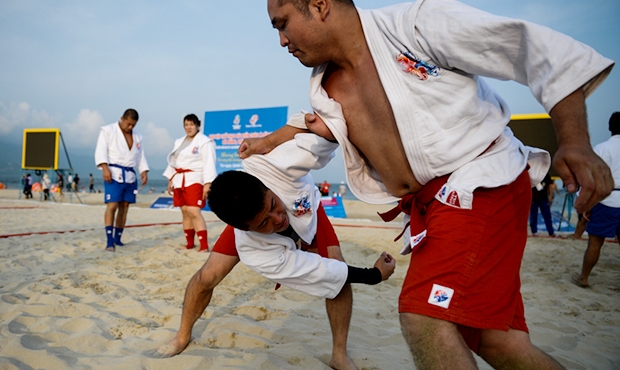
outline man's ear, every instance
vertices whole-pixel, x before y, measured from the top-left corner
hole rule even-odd
[[[320,19],[324,21],[327,17],[331,8],[331,0],[311,0],[309,6],[311,11],[316,11],[318,15],[319,13]]]

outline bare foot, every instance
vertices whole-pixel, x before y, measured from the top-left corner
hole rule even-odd
[[[585,280],[582,279],[580,274],[578,273],[573,273],[573,275],[571,277],[571,281],[576,285],[582,288],[587,288],[589,287],[589,283]]]
[[[161,346],[157,349],[156,355],[161,358],[165,358],[172,357],[179,354],[186,348],[189,343],[189,341],[183,344],[176,337],[168,343]]]
[[[113,246],[109,246],[111,247],[107,247],[106,246],[105,251],[111,252],[115,252],[115,247]]]
[[[341,370],[359,370],[359,369],[354,363],[350,357],[346,356],[348,355],[336,357],[334,354],[330,362],[330,367],[334,369]]]

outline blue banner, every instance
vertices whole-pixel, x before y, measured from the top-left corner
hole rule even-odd
[[[267,135],[286,124],[288,107],[275,107],[271,108],[263,108],[236,110],[218,111],[205,112],[204,125],[204,134],[214,140],[216,144],[216,162],[217,172],[220,173],[231,170],[241,170],[242,166],[237,151],[242,141],[247,138],[259,138]]]

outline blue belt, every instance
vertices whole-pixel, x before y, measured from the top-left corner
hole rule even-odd
[[[122,169],[122,177],[124,184],[126,181],[125,173],[128,171],[135,173],[134,169],[132,167],[128,167],[122,166],[115,164],[108,164],[109,167],[114,167]]]

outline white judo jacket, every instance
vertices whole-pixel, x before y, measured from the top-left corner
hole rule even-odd
[[[136,174],[130,171],[126,171],[117,167],[110,167],[111,164],[129,168],[138,168],[138,173],[149,171],[149,167],[145,156],[142,144],[142,135],[138,133],[134,128],[133,133],[133,145],[130,149],[118,122],[101,127],[95,151],[95,163],[100,170],[101,164],[106,163],[109,167],[113,180],[120,183],[126,182],[131,183],[136,182]]]
[[[183,180],[186,187],[195,184],[202,184],[211,183],[217,175],[215,159],[216,157],[214,141],[201,133],[197,133],[194,137],[189,145],[178,152],[179,148],[186,138],[185,136],[176,140],[172,152],[167,156],[168,166],[162,175],[169,179],[172,179],[174,189],[182,189]],[[177,169],[191,170],[189,172],[177,173]]]
[[[381,81],[391,105],[408,161],[417,180],[423,185],[434,178],[450,174],[449,180],[435,198],[446,204],[471,210],[474,190],[480,187],[493,188],[513,182],[529,163],[531,183],[536,184],[544,177],[550,165],[550,155],[544,150],[524,146],[507,127],[511,114],[507,104],[480,76],[516,81],[529,87],[534,96],[548,112],[562,99],[583,85],[586,97],[606,78],[614,62],[601,56],[588,46],[547,28],[524,21],[495,16],[452,0],[421,0],[373,10],[358,10],[366,39]],[[340,104],[330,98],[321,85],[326,64],[313,69],[309,93],[312,107],[330,129],[342,148],[348,183],[353,194],[367,203],[381,204],[399,201],[387,191],[377,172],[367,164],[348,139],[347,128]],[[306,129],[302,120],[291,120],[288,124]]]
[[[284,143],[265,155],[254,155],[242,161],[245,172],[255,176],[279,197],[287,208],[290,224],[303,241],[310,245],[315,235],[317,228],[316,211],[320,203],[320,194],[308,171],[324,167],[334,155],[334,150],[339,146],[313,134],[297,134],[295,139]],[[235,229],[236,245],[240,260],[250,268],[270,280],[314,296],[329,298],[334,298],[341,290],[347,280],[348,270],[346,263],[333,259],[324,258],[314,253],[304,252],[298,249],[292,239],[278,234],[265,234]]]

